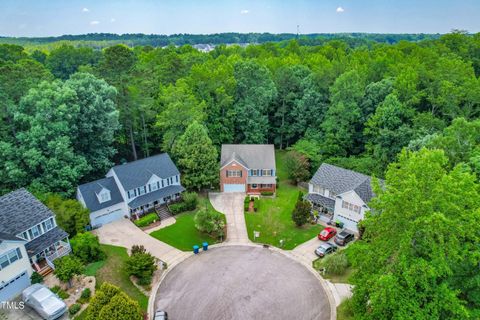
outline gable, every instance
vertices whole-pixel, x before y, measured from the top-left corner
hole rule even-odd
[[[276,169],[275,162],[275,155],[274,146],[270,144],[223,144],[221,150],[221,168],[232,161],[235,161],[241,164],[248,169]]]

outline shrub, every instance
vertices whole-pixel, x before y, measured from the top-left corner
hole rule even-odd
[[[131,249],[131,255],[138,253],[146,253],[146,250],[144,246],[142,245],[133,245]]]
[[[253,207],[255,212],[258,211],[259,205],[259,201],[254,201],[254,206]]]
[[[81,298],[84,299],[89,299],[91,295],[91,290],[89,288],[85,288],[82,292],[81,294]]]
[[[328,274],[335,275],[341,275],[345,273],[349,266],[349,262],[347,257],[345,253],[341,251],[331,255],[327,255],[323,260],[321,264],[321,267],[325,268],[325,270]]]
[[[169,205],[169,209],[172,214],[178,214],[184,211],[184,206],[183,202],[178,202],[180,203],[176,203]]]
[[[74,275],[80,275],[83,271],[84,267],[82,263],[77,257],[70,255],[57,259],[56,259],[54,263],[55,267],[54,273],[58,279],[64,282],[68,282],[70,288],[71,286],[71,280]]]
[[[39,273],[35,272],[33,272],[31,276],[31,282],[32,284],[41,283],[43,282],[43,278]]]
[[[70,295],[66,292],[61,289],[58,285],[57,285],[53,287],[52,286],[51,291],[56,294],[62,299],[67,299]]]
[[[291,151],[287,153],[285,160],[285,166],[287,170],[289,179],[293,180],[297,184],[302,181],[308,180],[310,173],[310,168],[308,159],[300,153],[296,151]]]
[[[303,200],[299,197],[296,204],[293,212],[292,213],[292,219],[295,223],[299,227],[305,224],[308,220],[310,216],[311,204],[307,201]]]
[[[134,221],[134,224],[139,227],[145,227],[153,223],[159,219],[156,213],[150,213],[146,215],[137,220]]]
[[[128,274],[136,276],[139,280],[139,284],[145,285],[150,283],[154,272],[157,268],[154,257],[149,253],[146,252],[142,253],[137,253],[133,254],[129,257],[125,263],[125,266]]]
[[[101,249],[98,237],[90,232],[86,232],[84,233],[80,233],[73,237],[70,241],[73,253],[77,257],[84,263],[89,263],[105,259],[105,255]]]
[[[69,314],[72,315],[76,314],[81,308],[81,305],[77,303],[74,304],[69,307]]]
[[[261,195],[264,196],[273,196],[274,194],[275,193],[270,191],[268,192],[261,192]]]
[[[250,202],[251,201],[249,197],[246,197],[244,200],[244,210],[247,211],[249,210],[249,206]]]
[[[224,219],[222,214],[216,211],[212,210],[200,209],[195,215],[194,219],[195,223],[195,227],[200,231],[212,235],[223,236],[225,224]]]
[[[196,208],[198,204],[198,196],[196,193],[192,192],[184,192],[182,196],[182,201],[180,202],[169,205],[169,208],[172,213],[173,214],[177,214],[182,212],[189,211],[196,209]]]

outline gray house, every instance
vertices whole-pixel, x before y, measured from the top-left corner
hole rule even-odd
[[[368,204],[375,195],[372,189],[371,183],[372,177],[354,171],[323,163],[312,178],[309,184],[309,192],[306,197],[312,204],[313,208],[321,214],[320,218],[326,221],[331,220],[343,222],[345,227],[354,231],[358,231],[357,225],[364,217],[366,212],[370,210]]]
[[[22,188],[0,197],[0,301],[5,301],[15,296],[30,284],[30,276],[34,270],[42,274],[47,274],[54,268],[53,261],[58,258],[69,254],[71,250],[68,238],[68,234],[57,225],[53,212],[26,190]]]
[[[180,173],[168,154],[164,153],[158,155],[113,167],[108,172],[105,178],[81,185],[77,189],[77,200],[90,210],[90,220],[92,227],[97,227],[133,214],[141,215],[157,206],[177,199],[184,190],[180,182]]]

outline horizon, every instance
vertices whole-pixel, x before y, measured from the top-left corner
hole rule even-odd
[[[207,3],[199,3],[192,0],[177,2],[170,0],[161,1],[145,0],[136,1],[130,0],[122,1],[106,0],[98,3],[92,0],[73,0],[66,3],[59,0],[52,0],[47,2],[28,0],[24,1],[4,0],[0,6],[0,34],[4,37],[58,37],[64,35],[81,35],[93,33],[170,35],[179,34],[205,35],[227,33],[247,33],[296,34],[298,24],[300,34],[374,33],[379,34],[444,34],[456,30],[465,30],[470,33],[480,32],[480,5],[474,0],[461,0],[454,2],[446,0],[428,0],[418,3],[413,0],[400,1],[367,0],[360,2],[353,0],[326,0],[322,1],[306,0],[287,2],[272,0],[257,1],[253,0],[233,0],[227,1],[213,0]]]

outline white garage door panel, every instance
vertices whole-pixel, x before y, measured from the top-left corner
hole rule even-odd
[[[245,192],[245,185],[243,184],[224,184],[224,192]]]
[[[99,227],[101,226],[120,219],[124,216],[122,209],[119,209],[106,214],[104,214],[93,219],[92,224],[93,227]]]
[[[7,282],[0,285],[0,301],[9,301],[18,295],[26,288],[30,285],[30,279],[27,272],[25,271]]]

